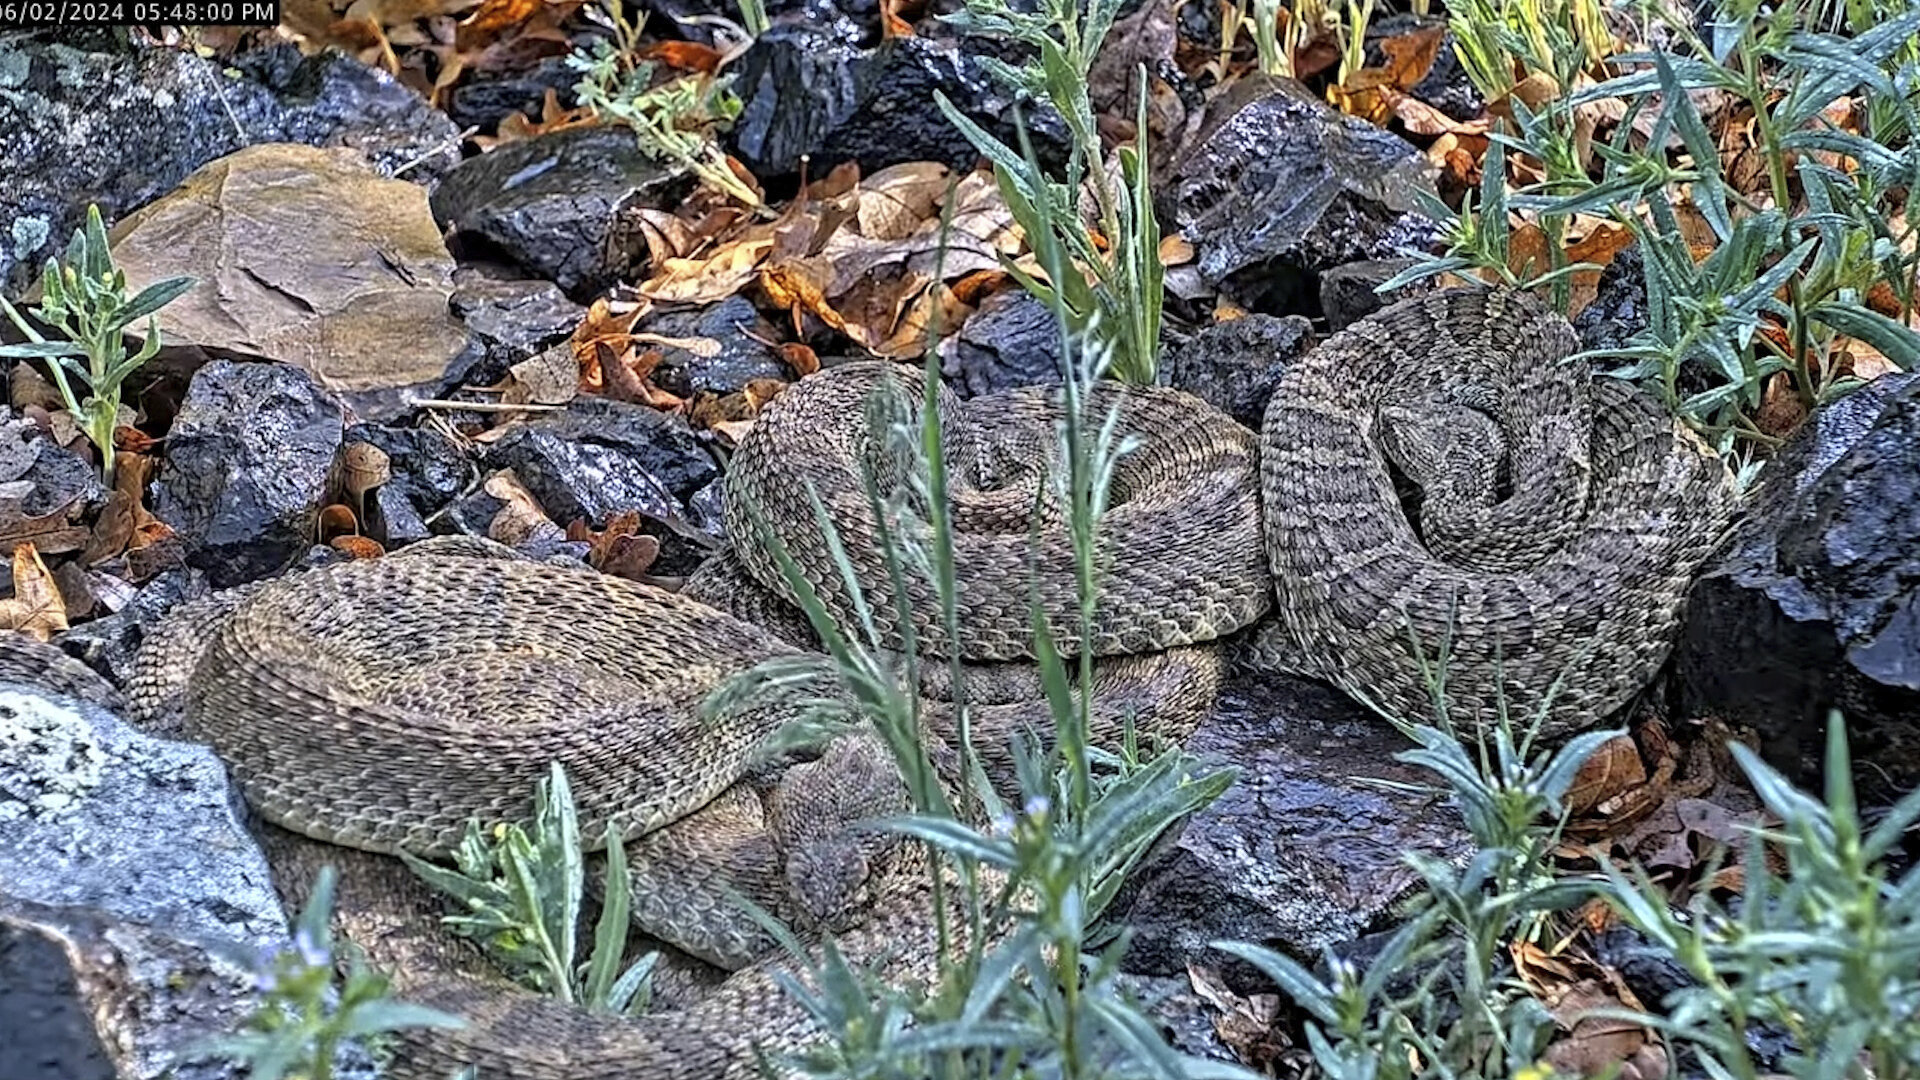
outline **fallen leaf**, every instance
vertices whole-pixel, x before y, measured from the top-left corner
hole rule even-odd
[[[509,367],[507,383],[501,389],[503,402],[514,404],[564,405],[578,395],[581,382],[581,371],[573,350],[568,344],[559,344]]]
[[[1544,1056],[1546,1062],[1562,1073],[1579,1076],[1597,1076],[1621,1066],[1621,1076],[1641,1080],[1659,1080],[1667,1074],[1666,1056],[1645,1026],[1621,1020],[1583,1015],[1599,1008],[1622,1009],[1623,1004],[1600,979],[1585,979],[1561,992],[1547,1006],[1566,1034],[1550,1045]]]
[[[637,287],[640,294],[656,301],[696,304],[713,303],[733,296],[753,280],[762,261],[773,248],[773,239],[745,240],[723,245],[706,259],[670,258],[657,262],[658,270],[655,276]]]
[[[67,612],[59,588],[33,543],[19,543],[13,548],[12,569],[14,596],[0,601],[0,627],[25,633],[43,642],[49,641],[53,635],[68,630]]]
[[[804,377],[818,371],[820,367],[818,356],[812,348],[802,343],[786,343],[779,346],[778,351],[782,359],[795,373],[799,377]]]
[[[1244,1063],[1257,1067],[1264,1067],[1278,1061],[1292,1046],[1284,1025],[1284,1014],[1278,994],[1239,995],[1233,992],[1216,969],[1188,961],[1188,982],[1196,995],[1217,1010],[1219,1015],[1213,1018],[1213,1027],[1221,1042],[1236,1053]]]
[[[1631,738],[1623,734],[1608,740],[1586,760],[1576,774],[1565,798],[1568,812],[1574,816],[1582,816],[1626,789],[1643,784],[1648,777],[1637,747]]]
[[[329,543],[336,537],[359,534],[359,527],[355,513],[351,508],[343,504],[335,503],[324,507],[318,517],[316,527],[320,543]]]
[[[1448,31],[1446,24],[1436,23],[1420,27],[1407,33],[1381,40],[1380,47],[1387,57],[1385,69],[1391,85],[1403,91],[1410,91],[1427,76],[1437,58]]]
[[[684,71],[712,74],[717,71],[726,55],[713,47],[690,41],[660,41],[639,50],[641,58],[659,60],[664,66]]]
[[[377,558],[385,554],[385,549],[379,542],[367,537],[354,535],[334,537],[329,543],[332,548],[342,552],[357,560]]]
[[[896,240],[911,235],[931,217],[936,217],[939,204],[948,187],[951,171],[946,165],[933,162],[908,162],[886,167],[861,182],[855,220],[861,235],[874,240]]]
[[[533,495],[525,488],[511,469],[503,469],[491,476],[483,485],[483,491],[506,504],[495,515],[489,525],[487,537],[512,547],[522,547],[535,542],[560,541],[565,539],[565,531],[550,520]]]

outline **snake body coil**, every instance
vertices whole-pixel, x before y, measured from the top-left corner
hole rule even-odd
[[[1115,466],[1099,538],[1091,646],[1108,676],[1096,692],[1096,733],[1112,737],[1128,714],[1145,714],[1176,739],[1207,710],[1221,674],[1217,640],[1274,613],[1256,640],[1275,665],[1325,678],[1413,719],[1429,715],[1428,683],[1409,641],[1445,649],[1453,719],[1485,720],[1502,694],[1521,716],[1539,706],[1556,735],[1596,722],[1642,687],[1670,647],[1688,580],[1712,548],[1732,508],[1725,467],[1636,390],[1587,375],[1566,325],[1520,295],[1449,291],[1397,305],[1339,334],[1285,372],[1257,437],[1185,393],[1104,385],[1089,390],[1090,417],[1116,416],[1115,437],[1140,443]],[[693,1009],[634,1019],[598,1017],[489,982],[438,938],[421,889],[394,860],[340,851],[445,853],[468,819],[518,818],[551,760],[568,768],[588,838],[613,819],[636,846],[669,837],[667,864],[734,846],[713,814],[738,808],[756,750],[787,717],[773,704],[711,724],[696,719],[698,700],[728,677],[801,650],[704,602],[576,569],[456,554],[330,566],[251,588],[156,634],[129,695],[148,711],[184,692],[187,729],[229,761],[249,800],[280,827],[281,865],[348,864],[339,916],[348,936],[402,969],[401,991],[469,1018],[466,1032],[409,1032],[397,1075],[439,1077],[469,1062],[485,1077],[687,1079],[751,1075],[754,1044],[788,1048],[812,1036],[806,1018],[772,980],[773,960],[750,964]],[[739,610],[773,610],[795,596],[757,532],[763,523],[841,624],[977,663],[1031,658],[1034,605],[1063,647],[1080,641],[1078,591],[1060,476],[1057,395],[1030,389],[963,403],[935,388],[947,441],[960,610],[958,639],[949,641],[932,589],[909,573],[903,619],[881,536],[925,542],[924,493],[892,428],[925,400],[919,372],[874,362],[830,369],[798,382],[771,403],[743,441],[729,471],[725,516],[748,578],[718,574],[689,591]],[[928,976],[933,968],[924,874],[874,880],[868,919],[840,940],[854,958],[884,958],[887,977]],[[1047,715],[1017,700],[978,729],[1000,742]],[[841,553],[823,542],[822,516],[835,527]],[[1401,488],[1418,489],[1419,510],[1409,515]],[[686,904],[649,908],[668,923]]]

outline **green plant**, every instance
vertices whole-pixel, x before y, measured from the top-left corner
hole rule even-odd
[[[547,780],[537,785],[531,833],[518,824],[500,824],[489,840],[473,821],[455,854],[456,872],[404,854],[401,858],[426,881],[460,901],[471,913],[444,917],[443,922],[457,932],[481,940],[506,967],[534,989],[599,1012],[640,1014],[649,1002],[649,979],[658,954],[649,953],[621,972],[626,943],[631,899],[623,845],[616,824],[609,822],[605,836],[606,865],[604,897],[588,962],[576,966],[576,935],[584,888],[584,864],[577,813],[563,769],[555,762]]]
[[[1638,868],[1630,877],[1609,866],[1610,898],[1624,919],[1680,961],[1696,982],[1669,996],[1662,1016],[1619,1013],[1697,1048],[1711,1076],[1752,1080],[1767,1076],[1909,1080],[1920,1075],[1920,866],[1890,881],[1885,863],[1920,816],[1920,792],[1908,793],[1869,830],[1855,799],[1844,719],[1835,711],[1828,716],[1825,803],[1797,790],[1745,746],[1733,744],[1733,755],[1778,826],[1751,830],[1745,852],[1737,907],[1723,906],[1705,889],[1693,894],[1684,914],[1673,911],[1658,887]],[[1776,1062],[1761,1061],[1746,1037],[1753,1025],[1766,1025],[1790,1035],[1792,1046]],[[1770,846],[1784,859],[1784,873],[1766,856]]]
[[[336,984],[336,952],[330,925],[335,882],[335,870],[330,866],[321,869],[308,902],[297,921],[291,947],[276,950],[265,958],[256,981],[261,997],[239,1033],[210,1041],[198,1050],[206,1057],[219,1057],[244,1065],[252,1080],[277,1080],[289,1076],[325,1080],[332,1076],[338,1050],[350,1041],[375,1039],[390,1032],[419,1027],[457,1028],[465,1024],[459,1017],[392,999],[389,979],[365,967],[357,954],[353,955],[343,983]]]
[[[1553,1019],[1514,974],[1506,959],[1509,942],[1539,938],[1549,915],[1577,906],[1597,892],[1589,882],[1556,880],[1550,861],[1565,822],[1564,799],[1584,762],[1617,732],[1579,734],[1551,752],[1534,750],[1534,735],[1548,708],[1544,702],[1520,738],[1502,702],[1491,730],[1474,732],[1477,759],[1447,717],[1446,641],[1434,662],[1419,653],[1438,724],[1415,726],[1388,714],[1385,718],[1420,745],[1395,757],[1435,772],[1460,809],[1477,851],[1463,869],[1415,851],[1404,856],[1426,885],[1410,919],[1395,931],[1365,970],[1326,951],[1324,979],[1290,956],[1246,943],[1220,942],[1215,946],[1249,961],[1275,981],[1310,1017],[1306,1032],[1314,1061],[1332,1080],[1390,1080],[1468,1076],[1544,1076],[1541,1058],[1556,1027]]]
[[[923,845],[939,968],[931,988],[905,989],[884,985],[828,944],[809,987],[789,978],[784,983],[826,1035],[823,1042],[786,1063],[806,1076],[916,1077],[1250,1076],[1240,1069],[1178,1056],[1121,991],[1116,980],[1126,936],[1096,948],[1097,921],[1130,867],[1171,823],[1211,801],[1232,779],[1228,771],[1205,771],[1177,748],[1146,758],[1131,737],[1116,754],[1090,745],[1091,659],[1084,647],[1070,664],[1035,616],[1039,665],[1051,722],[1044,739],[1014,746],[1020,808],[1007,810],[979,766],[965,703],[965,669],[951,658],[960,764],[948,778],[934,765],[924,701],[902,688],[919,686],[920,650],[909,628],[903,649],[885,650],[832,521],[816,498],[819,531],[861,616],[852,627],[837,625],[776,536],[759,530],[830,654],[825,664],[801,658],[765,665],[732,682],[714,701],[824,682],[837,690],[809,698],[842,726],[868,726],[887,740],[917,812],[885,824]],[[868,475],[868,494],[894,595],[905,605],[909,576],[930,587],[950,636],[957,630],[957,588],[942,431],[937,403],[938,359],[929,349],[925,398],[918,403],[879,395],[869,406],[870,421],[885,437],[890,471]],[[1115,439],[1111,419],[1087,415],[1084,392],[1105,367],[1102,353],[1080,351],[1055,293],[1064,344],[1071,361],[1053,498],[1063,510],[1076,552],[1083,641],[1089,632],[1095,584],[1094,541],[1115,459],[1129,448]],[[895,625],[914,625],[903,609]]]
[[[1382,288],[1444,271],[1470,269],[1526,285],[1552,281],[1563,309],[1569,299],[1561,243],[1565,223],[1578,214],[1606,214],[1632,232],[1642,252],[1649,315],[1647,328],[1611,355],[1629,361],[1611,374],[1646,386],[1723,453],[1734,453],[1739,442],[1776,443],[1755,420],[1769,382],[1781,375],[1807,410],[1857,385],[1836,362],[1842,338],[1864,343],[1903,369],[1920,362],[1920,338],[1907,324],[1915,312],[1916,211],[1920,211],[1920,11],[1906,10],[1848,36],[1806,31],[1807,3],[1762,8],[1752,0],[1725,0],[1703,38],[1690,21],[1658,13],[1681,51],[1616,55],[1611,64],[1635,69],[1545,106],[1538,117],[1515,101],[1515,131],[1494,136],[1496,146],[1540,162],[1544,179],[1505,197],[1505,157],[1489,155],[1481,199],[1456,216],[1440,206],[1435,213],[1448,223],[1448,249]],[[1755,153],[1765,169],[1764,192],[1735,191],[1722,166],[1720,147],[1691,94],[1715,93],[1754,116]],[[1548,233],[1556,265],[1530,281],[1506,265],[1510,211],[1533,214]],[[1590,144],[1601,175],[1590,176],[1582,138],[1567,124],[1579,110],[1610,99],[1624,101],[1625,115],[1608,141]],[[1858,101],[1862,120],[1848,131],[1825,114],[1842,97]],[[1703,254],[1689,244],[1681,216],[1690,210],[1715,239]],[[1877,289],[1898,302],[1894,318],[1866,304]],[[1566,55],[1577,61],[1586,50],[1575,42]],[[1687,160],[1670,159],[1670,142]],[[1548,47],[1558,57],[1569,40]]]
[[[635,133],[643,154],[682,165],[706,184],[752,208],[762,208],[761,195],[736,174],[714,136],[738,117],[742,104],[729,90],[729,79],[690,74],[652,86],[656,65],[639,59],[644,13],[637,22],[626,19],[618,0],[603,0],[603,10],[594,17],[613,32],[613,40],[595,39],[591,49],[576,48],[566,64],[582,74],[574,89],[580,104],[598,116],[628,125]],[[750,32],[757,34],[765,29],[764,6],[752,0],[742,7],[747,14]],[[760,13],[761,30],[751,30],[754,10]]]
[[[1155,381],[1159,355],[1165,279],[1147,172],[1146,78],[1142,70],[1135,145],[1118,147],[1118,178],[1103,167],[1102,144],[1088,96],[1087,73],[1122,4],[1122,0],[1090,0],[1083,14],[1080,0],[1043,0],[1039,14],[1017,10],[1003,0],[968,0],[964,10],[945,17],[968,32],[1003,36],[1033,49],[1037,57],[1019,68],[993,58],[982,59],[988,70],[1014,90],[1049,102],[1065,122],[1071,144],[1062,180],[1051,179],[1025,145],[1018,151],[982,129],[937,91],[936,100],[945,115],[993,166],[1000,190],[1048,277],[1045,283],[1007,258],[1002,261],[1023,287],[1066,314],[1070,327],[1096,350],[1112,356],[1108,369],[1113,377],[1145,385]],[[1083,191],[1092,197],[1091,224],[1079,210]],[[1069,257],[1055,260],[1041,248],[1057,244]]]
[[[35,320],[59,333],[65,341],[48,341],[2,296],[0,309],[28,340],[23,344],[0,346],[0,356],[44,360],[68,410],[101,454],[103,477],[110,487],[115,477],[114,434],[121,407],[121,388],[126,379],[162,347],[156,312],[193,286],[192,277],[174,277],[150,285],[129,300],[125,273],[115,266],[98,205],[89,205],[86,224],[74,234],[62,260],[49,258],[42,273],[40,303],[30,311]],[[140,350],[129,357],[124,344],[125,329],[144,317],[148,322]],[[68,376],[82,381],[88,394],[78,398]]]

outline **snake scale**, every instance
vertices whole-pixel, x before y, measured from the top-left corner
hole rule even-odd
[[[887,761],[858,751],[770,761],[763,752],[788,716],[776,700],[701,719],[704,694],[758,664],[806,655],[774,549],[783,547],[839,626],[870,630],[879,646],[954,655],[1003,693],[974,713],[995,782],[1004,782],[1006,740],[1048,723],[1029,676],[1035,610],[1063,647],[1078,641],[1077,594],[1058,446],[1059,394],[1040,388],[962,401],[935,387],[947,440],[960,633],[950,640],[930,589],[915,573],[893,576],[878,553],[883,536],[923,544],[927,506],[895,427],[926,400],[921,373],[907,366],[861,361],[809,375],[772,401],[730,462],[725,521],[737,547],[678,593],[459,544],[295,573],[182,609],[151,634],[127,693],[137,714],[214,746],[262,817],[284,891],[296,898],[322,860],[345,868],[338,918],[347,937],[395,969],[404,995],[466,1016],[467,1029],[405,1033],[394,1075],[439,1078],[468,1063],[483,1077],[687,1079],[754,1075],[755,1047],[796,1047],[814,1032],[773,975],[790,964],[729,933],[727,914],[699,903],[713,874],[768,900],[893,979],[927,974],[932,951],[924,873],[901,872],[857,822],[900,798]],[[1257,434],[1179,390],[1100,384],[1088,390],[1089,415],[1117,417],[1110,434],[1132,445],[1113,465],[1090,638],[1099,670],[1096,735],[1111,740],[1129,713],[1170,738],[1181,738],[1209,708],[1231,639],[1257,664],[1320,677],[1414,720],[1433,715],[1413,643],[1445,647],[1452,718],[1484,721],[1501,695],[1560,735],[1596,723],[1646,685],[1669,650],[1689,579],[1714,548],[1734,508],[1722,462],[1633,387],[1590,377],[1567,324],[1521,293],[1460,289],[1404,301],[1334,335],[1284,372]],[[613,821],[635,855],[640,927],[739,969],[699,1002],[641,1018],[605,1018],[504,986],[434,927],[433,901],[390,852],[444,853],[467,819],[517,819],[551,759],[566,765],[589,839]],[[928,708],[936,739],[952,735],[950,704]],[[831,521],[859,595],[822,535]]]

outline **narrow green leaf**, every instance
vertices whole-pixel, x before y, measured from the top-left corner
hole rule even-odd
[[[1808,313],[1810,318],[1874,348],[1903,370],[1913,370],[1920,361],[1920,335],[1907,326],[1858,304],[1835,301],[1823,301],[1812,306]]]

